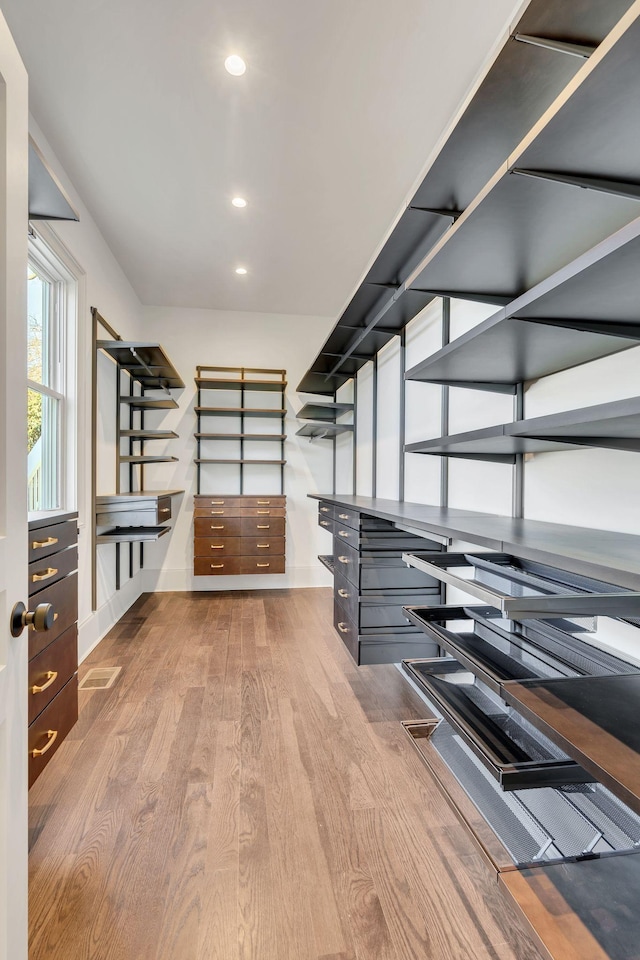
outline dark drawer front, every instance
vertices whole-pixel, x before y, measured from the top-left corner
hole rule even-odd
[[[281,518],[285,517],[286,512],[284,507],[243,507],[240,515],[245,518],[277,517]]]
[[[98,526],[155,526],[166,522],[172,518],[171,497],[149,497],[148,499],[128,504],[121,499],[117,502],[98,504],[96,512],[96,522]]]
[[[37,530],[29,531],[29,562],[39,561],[76,543],[77,537],[77,521],[73,520],[51,525]]]
[[[49,631],[37,632],[30,629],[28,639],[29,659],[33,658],[77,621],[78,601],[78,578],[76,572],[69,576],[41,590],[30,597],[30,607],[40,603],[51,603],[58,617]]]
[[[358,530],[360,525],[360,513],[351,509],[338,506],[335,506],[334,514],[334,518],[341,527],[347,526],[352,528]]]
[[[346,647],[353,659],[358,663],[358,633],[356,625],[348,619],[344,610],[340,603],[336,601],[334,604],[334,626],[340,638]]]
[[[242,518],[240,530],[242,537],[285,537],[285,518],[264,518]]]
[[[195,557],[217,557],[244,556],[285,555],[285,537],[272,537],[268,539],[259,538],[230,537],[225,539],[213,538],[194,538]]]
[[[77,568],[77,547],[73,546],[61,552],[51,555],[47,558],[35,560],[29,564],[29,592],[30,596],[40,591],[49,584],[53,584],[62,579]]]
[[[241,557],[241,573],[247,575],[274,574],[281,574],[285,572],[285,556],[269,556],[263,557]]]
[[[389,589],[426,589],[430,595],[433,590],[440,591],[439,583],[433,577],[423,573],[420,577],[415,575],[422,572],[406,566],[400,557],[379,557],[366,557],[362,559],[360,569],[360,587],[363,592],[369,590],[377,591]]]
[[[374,637],[359,637],[358,665],[371,665],[387,663],[398,663],[404,659],[417,658],[428,658],[437,656],[437,646],[416,634],[405,636],[391,634]]]
[[[348,618],[352,621],[357,624],[359,615],[359,597],[358,588],[347,578],[337,571],[334,575],[334,591],[336,602],[340,604]]]
[[[318,520],[318,525],[322,528],[333,534],[335,530],[335,524],[333,520],[327,516],[319,513]]]
[[[339,543],[347,543],[357,551],[359,548],[359,543],[360,539],[358,531],[343,524],[342,520],[335,520],[334,532],[336,543],[336,551],[338,548]]]
[[[194,560],[194,574],[197,576],[222,576],[239,575],[241,572],[241,557],[196,557]]]
[[[30,788],[59,747],[78,719],[78,685],[77,674],[74,675],[57,695],[39,715],[29,727],[28,740],[29,755],[28,764],[28,780]]]
[[[238,503],[232,503],[226,504],[222,501],[211,500],[204,504],[196,504],[194,511],[194,517],[199,518],[213,518],[218,517],[222,518],[235,517],[240,518],[242,515],[242,509]]]
[[[228,519],[223,518],[219,519],[213,518],[208,519],[204,518],[197,518],[194,522],[195,538],[212,537],[239,537],[242,533],[242,522],[239,517]]]
[[[194,507],[201,509],[214,509],[222,507],[240,507],[244,499],[242,496],[236,495],[227,496],[223,495],[213,495],[209,496],[197,495],[194,498]]]
[[[403,607],[406,603],[407,595],[403,595],[404,599],[389,598],[386,602],[368,602],[364,599],[360,605],[360,615],[359,624],[362,629],[391,627],[405,631],[416,632],[415,624],[409,622],[403,612]],[[440,595],[438,590],[434,595],[434,602],[439,603]],[[426,591],[418,596],[424,598]]]
[[[36,657],[30,661],[28,671],[28,700],[29,724],[33,721],[57,694],[78,669],[77,642],[77,628],[75,624],[49,645]]]
[[[359,584],[359,557],[358,552],[351,547],[345,542],[334,536],[334,573],[345,577],[353,584],[357,587]]]
[[[336,511],[335,505],[325,502],[321,502],[318,508],[318,512],[319,518],[324,517],[330,519],[334,519]]]
[[[242,507],[246,509],[260,509],[266,507],[284,509],[286,506],[286,497],[282,496],[270,496],[266,495],[257,497],[247,496],[243,497]]]

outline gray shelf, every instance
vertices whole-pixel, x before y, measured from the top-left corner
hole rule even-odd
[[[286,409],[237,408],[213,407],[195,406],[195,411],[198,415],[207,416],[219,416],[224,417],[235,416],[239,417],[243,415],[246,417],[274,417],[281,418],[286,415]]]
[[[640,398],[631,398],[545,416],[405,445],[405,452],[492,461],[514,463],[516,455],[574,449],[578,446],[589,446],[640,452]]]
[[[250,392],[254,391],[265,392],[263,391],[284,393],[288,382],[281,380],[255,379],[206,378],[195,377],[195,383],[201,389],[210,389],[243,390]]]
[[[200,464],[236,464],[251,465],[258,464],[267,465],[271,464],[281,466],[286,464],[287,460],[275,459],[231,459],[209,458],[195,458],[193,463]]]
[[[193,437],[202,440],[239,440],[262,441],[276,441],[278,442],[286,440],[287,434],[259,434],[249,433],[223,434],[196,432]]]
[[[157,343],[133,342],[118,340],[98,340],[96,346],[114,359],[121,369],[125,370],[146,389],[161,388],[182,388],[186,386],[161,346]]]
[[[171,528],[167,526],[146,526],[142,527],[131,527],[115,528],[104,533],[96,534],[96,544],[112,543],[155,542],[170,531]]]
[[[353,424],[337,424],[325,421],[318,422],[310,422],[303,425],[296,433],[296,435],[306,437],[310,439],[329,439],[341,434],[349,432],[353,432],[354,428]]]
[[[353,412],[354,408],[354,404],[350,403],[320,401],[322,402],[306,402],[297,414],[297,419],[302,420],[322,421],[331,423],[335,423],[338,416],[349,412]]]
[[[120,403],[128,405],[132,408],[142,410],[165,409],[177,409],[178,403],[173,399],[168,397],[164,398],[157,398],[134,396],[121,396],[119,399]]]
[[[333,575],[334,571],[334,559],[333,555],[318,555],[318,559]]]
[[[142,429],[120,430],[120,436],[123,438],[129,438],[133,440],[158,440],[177,439],[178,435],[175,431],[165,430]]]
[[[172,462],[176,462],[180,459],[174,456],[162,455],[155,456],[153,455],[124,455],[120,457],[120,463],[143,464]]]
[[[96,504],[107,506],[121,502],[125,502],[133,507],[137,501],[141,502],[146,500],[177,496],[182,494],[186,491],[179,489],[171,489],[167,490],[145,490],[125,492],[117,494],[99,495],[96,498]]]

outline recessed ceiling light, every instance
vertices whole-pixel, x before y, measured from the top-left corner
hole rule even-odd
[[[247,200],[241,197],[234,197],[231,202],[233,206],[239,208],[243,208],[247,206]]]
[[[235,269],[236,274],[241,275],[246,275],[248,270],[244,267],[240,266]]]
[[[234,76],[240,76],[244,74],[246,70],[246,63],[239,55],[233,54],[226,58],[224,65],[227,72]]]

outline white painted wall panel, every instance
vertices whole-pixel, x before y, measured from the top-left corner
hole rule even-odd
[[[401,390],[401,355],[399,338],[395,337],[378,354],[377,443],[377,497],[397,499],[399,495],[399,474],[400,440],[399,433]]]

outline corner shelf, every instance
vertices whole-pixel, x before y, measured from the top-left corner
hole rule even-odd
[[[640,452],[640,398],[631,398],[545,416],[409,444],[405,446],[405,452],[513,463],[518,454],[547,452],[576,449],[579,445]]]
[[[234,465],[239,468],[238,477],[239,494],[244,495],[245,466],[276,466],[280,471],[280,493],[284,494],[284,469],[286,462],[284,455],[286,410],[285,395],[287,384],[285,371],[261,368],[198,366],[196,372],[197,401],[194,409],[197,417],[197,424],[194,436],[196,442],[197,494],[202,494],[202,468],[215,465]],[[226,418],[240,421],[238,432],[230,433],[202,430],[202,417]],[[202,445],[209,443],[224,443],[231,441],[239,445],[239,457],[213,457],[204,455]],[[203,393],[232,391],[238,395],[238,406],[211,406],[203,403]],[[247,446],[273,441],[279,445],[280,456],[271,458],[247,458]],[[252,433],[245,429],[246,420],[255,418],[279,421],[277,432],[269,433]],[[248,396],[254,392],[277,395],[273,398],[278,405],[269,407],[255,407],[247,405]]]

